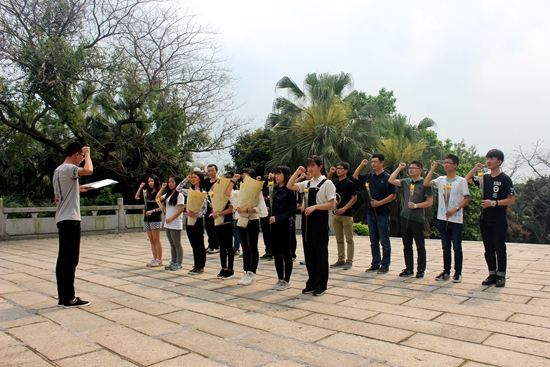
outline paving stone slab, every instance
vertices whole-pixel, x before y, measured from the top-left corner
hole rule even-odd
[[[12,328],[8,332],[41,354],[45,356],[50,360],[54,360],[89,352],[99,350],[100,346],[92,342],[81,336],[76,335],[68,331],[61,326],[49,321]]]
[[[184,327],[196,329],[209,334],[223,338],[233,338],[247,333],[257,332],[257,329],[245,326],[221,319],[215,316],[211,316],[189,311],[180,311],[169,314],[162,315],[161,318],[177,323]]]
[[[550,348],[548,348],[548,343],[542,341],[512,336],[500,334],[494,334],[482,344],[504,349],[508,349],[513,350],[527,354],[544,357],[548,358],[548,363],[550,366]]]
[[[138,311],[130,309],[116,309],[99,313],[99,315],[118,324],[123,325],[147,335],[154,336],[163,334],[176,332],[180,330],[181,326],[175,323]]]
[[[14,345],[0,349],[0,357],[1,363],[3,367],[48,367],[55,366],[54,364],[47,361],[42,358],[34,352],[23,346],[19,345]]]
[[[277,334],[305,341],[311,342],[319,340],[328,336],[334,333],[333,331],[327,329],[286,320],[275,317],[253,312],[247,312],[247,313],[229,318],[227,319],[233,322]]]
[[[302,299],[293,299],[281,304],[288,306],[292,309],[295,308],[310,311],[308,314],[312,312],[323,314],[336,316],[349,319],[358,320],[363,320],[377,313],[375,312],[371,312],[361,309],[348,307],[337,304],[325,304],[318,302],[313,302],[312,300]]]
[[[299,320],[299,322],[324,328],[348,334],[364,336],[375,339],[398,343],[414,334],[413,332],[399,328],[389,327],[387,326],[352,320],[326,315],[322,315],[316,313]]]
[[[176,367],[189,366],[212,367],[220,367],[227,366],[227,364],[223,364],[204,357],[195,353],[189,353],[184,355],[168,360],[152,365],[151,367]]]
[[[510,311],[492,309],[489,311],[478,306],[460,305],[455,305],[437,301],[414,299],[405,303],[403,306],[414,307],[444,312],[449,312],[466,315],[484,317],[499,320],[505,320],[510,317],[514,312]]]
[[[506,321],[511,321],[511,322],[527,324],[539,327],[550,329],[550,318],[546,317],[542,317],[530,315],[520,314],[522,313],[517,313],[513,315]]]
[[[421,307],[407,306],[387,304],[366,300],[350,299],[339,303],[339,305],[367,310],[373,312],[384,312],[397,315],[428,320],[430,320],[438,316],[442,313],[441,311],[427,310]]]
[[[179,297],[166,300],[166,303],[180,309],[189,310],[207,315],[211,315],[223,319],[227,319],[236,315],[244,314],[246,310],[227,304],[223,304],[190,297]]]
[[[405,317],[383,313],[380,313],[375,316],[368,318],[366,322],[374,323],[391,327],[434,335],[455,339],[480,343],[487,339],[492,333],[488,331],[440,323],[435,321],[430,321]]]
[[[371,361],[390,366],[423,367],[456,367],[461,366],[464,361],[463,359],[419,349],[373,339],[367,338],[360,336],[339,333],[335,335],[318,342],[318,344],[345,352],[350,353],[357,354]]]
[[[142,365],[148,365],[173,358],[187,353],[187,350],[176,347],[170,344],[148,336],[136,331],[120,325],[116,325],[111,327],[106,327],[86,332],[87,336],[105,348],[114,352],[122,356],[126,359]]]
[[[24,325],[39,323],[44,321],[44,318],[36,314],[32,311],[23,307],[17,306],[7,302],[3,302],[5,303],[0,304],[0,327],[4,329],[8,329]]]
[[[45,318],[54,322],[62,326],[63,328],[73,332],[80,333],[86,331],[108,326],[112,326],[114,323],[93,313],[90,313],[89,310],[83,308],[69,309],[59,308],[61,307],[56,307],[38,311],[40,312],[38,313]]]
[[[156,315],[156,316],[176,311],[181,309],[165,303],[157,302],[141,297],[129,294],[125,294],[117,297],[110,298],[110,302],[117,305],[116,309],[117,308],[126,307],[139,311],[152,315]],[[100,312],[99,310],[96,312]]]
[[[491,320],[491,319],[461,315],[448,313],[438,317],[435,321],[455,325],[478,329],[509,335],[546,341],[550,343],[550,328],[532,326],[508,321]]]
[[[118,355],[107,350],[103,349],[98,351],[83,354],[73,357],[62,359],[55,362],[62,367],[89,366],[91,367],[96,366],[102,366],[109,367],[107,366],[125,367],[140,366],[140,365],[127,360],[123,358]]]
[[[364,359],[360,356],[349,353],[343,353],[340,351],[320,347],[314,343],[309,343],[282,336],[274,335],[270,333],[260,332],[259,333],[246,335],[238,339],[238,342],[251,347],[269,352],[278,355],[278,358],[288,359],[302,362],[309,366],[360,366],[364,364]]]
[[[231,366],[242,367],[249,367],[262,365],[275,360],[275,356],[256,349],[251,348],[196,330],[188,330],[162,337],[162,339],[186,349],[209,358],[214,361],[221,363],[225,363]]]
[[[515,367],[525,365],[532,367],[539,367],[548,366],[550,360],[542,357],[534,356],[499,348],[461,341],[451,340],[437,336],[423,334],[417,333],[402,344],[415,348],[421,349],[465,359],[485,363],[492,364],[503,367]]]

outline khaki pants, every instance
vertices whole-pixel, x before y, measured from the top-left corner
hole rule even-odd
[[[353,262],[354,254],[353,224],[353,217],[349,216],[341,216],[333,215],[333,224],[336,240],[337,241],[338,259],[340,261],[346,261]],[[346,250],[344,240],[344,236],[347,243],[347,260],[346,257]]]

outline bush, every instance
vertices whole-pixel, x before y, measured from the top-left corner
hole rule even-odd
[[[361,236],[369,236],[369,229],[368,225],[363,224],[359,223],[354,223],[353,226],[353,232],[358,235]]]

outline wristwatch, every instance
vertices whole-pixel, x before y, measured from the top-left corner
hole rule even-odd
[[[497,202],[493,200],[492,202],[491,200],[491,207],[495,207],[497,204]]]
[[[457,206],[455,208],[457,212],[461,209],[459,208],[461,207]]]

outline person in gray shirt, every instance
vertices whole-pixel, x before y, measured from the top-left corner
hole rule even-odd
[[[81,229],[80,192],[88,192],[89,186],[79,185],[79,177],[93,174],[93,165],[90,154],[90,148],[79,142],[73,142],[66,147],[65,160],[54,172],[53,181],[55,200],[57,207],[55,219],[59,235],[59,248],[56,266],[56,274],[58,294],[58,306],[67,308],[87,306],[91,303],[75,296],[74,284],[76,267],[79,260]],[[85,165],[79,168],[83,160]]]

